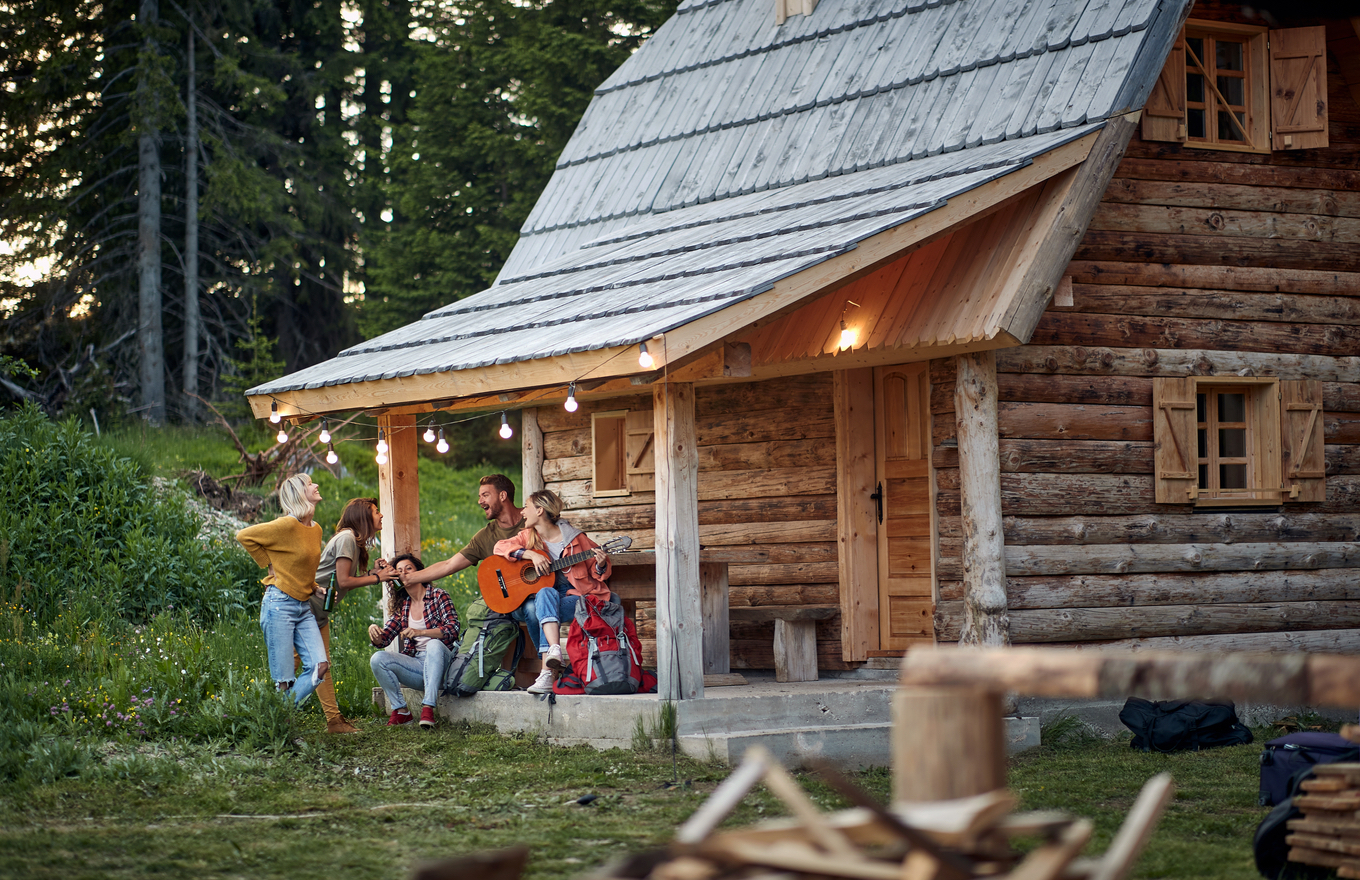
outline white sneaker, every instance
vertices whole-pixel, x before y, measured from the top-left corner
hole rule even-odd
[[[563,661],[562,649],[560,644],[553,644],[548,649],[545,661],[546,667],[556,671],[560,671],[566,667]]]
[[[536,679],[531,686],[527,689],[529,693],[536,694],[546,694],[552,692],[554,676],[551,669],[546,668],[541,671]]]

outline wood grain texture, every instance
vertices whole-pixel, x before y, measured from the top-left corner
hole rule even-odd
[[[963,559],[966,617],[962,642],[975,645],[1008,645],[1002,513],[1003,501],[999,477],[998,429],[996,369],[994,356],[988,352],[955,357],[956,382],[955,403],[960,465],[958,470],[964,539]]]
[[[1050,516],[1036,517],[1008,516],[1002,521],[1007,547],[1037,544],[1196,543],[1225,543],[1296,540],[1304,541],[1349,542],[1360,540],[1360,514],[1352,513],[1329,515],[1291,509],[1282,513],[1277,511],[1220,513],[1210,512],[1188,515],[1165,512],[1134,516]],[[939,520],[940,541],[962,539],[962,524],[958,518],[944,517]]]
[[[658,640],[664,647],[657,659],[659,691],[665,699],[696,699],[703,696],[703,618],[700,585],[698,517],[698,478],[693,385],[680,383],[663,383],[655,386],[653,411],[656,442],[657,532],[656,588],[658,608]]]

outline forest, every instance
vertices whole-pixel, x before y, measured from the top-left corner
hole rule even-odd
[[[239,392],[259,382],[330,358],[346,347],[490,286],[596,87],[673,12],[672,0],[5,0],[0,14],[0,403],[34,402],[52,416],[193,423],[211,417],[201,402],[213,402],[237,420],[249,417]]]

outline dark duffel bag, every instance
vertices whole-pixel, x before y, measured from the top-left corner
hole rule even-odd
[[[1260,761],[1260,782],[1258,804],[1264,806],[1279,804],[1288,796],[1290,780],[1301,770],[1319,764],[1360,760],[1360,747],[1337,734],[1310,731],[1296,733],[1274,739],[1266,743]]]
[[[1238,721],[1233,702],[1179,701],[1152,702],[1137,698],[1129,698],[1118,717],[1134,734],[1131,747],[1144,751],[1175,752],[1251,743],[1253,739],[1251,731]]]

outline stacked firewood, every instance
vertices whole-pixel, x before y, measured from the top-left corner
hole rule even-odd
[[[1360,880],[1360,763],[1334,763],[1314,767],[1314,777],[1301,783],[1301,793],[1294,797],[1293,803],[1302,813],[1302,817],[1288,821],[1289,861],[1336,869],[1338,877]]]
[[[679,830],[670,848],[633,856],[595,875],[596,880],[776,880],[810,877],[856,880],[958,880],[1006,877],[1016,880],[1117,880],[1128,872],[1174,790],[1167,774],[1151,779],[1104,857],[1097,860],[1079,857],[1092,832],[1092,823],[1060,812],[1014,813],[1015,797],[1005,790],[955,800],[897,804],[885,809],[833,769],[821,767],[822,776],[857,807],[827,814],[819,810],[792,776],[763,749],[750,749],[736,770]],[[787,805],[793,817],[726,831],[715,830],[758,781]],[[1039,845],[1022,854],[1012,843],[1018,838],[1039,838]]]

